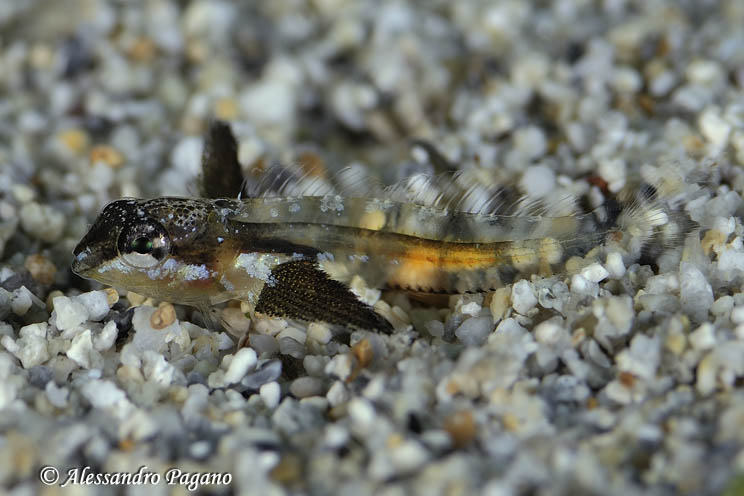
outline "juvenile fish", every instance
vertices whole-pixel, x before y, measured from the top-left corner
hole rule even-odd
[[[158,299],[195,306],[203,310],[234,298],[249,303],[258,313],[390,332],[390,324],[355,296],[347,286],[353,276],[360,275],[369,286],[427,293],[455,293],[487,291],[531,274],[549,275],[566,272],[571,257],[582,256],[602,243],[611,243],[625,253],[652,245],[667,245],[686,230],[673,222],[671,212],[647,191],[622,201],[612,199],[602,208],[584,214],[547,215],[547,206],[527,203],[509,215],[494,213],[489,205],[463,206],[471,191],[463,193],[455,204],[443,194],[428,202],[398,186],[386,197],[355,196],[328,194],[313,196],[276,196],[244,198],[196,199],[167,197],[148,200],[126,199],[110,202],[75,249],[72,269],[82,276]],[[423,188],[442,186],[433,182]]]

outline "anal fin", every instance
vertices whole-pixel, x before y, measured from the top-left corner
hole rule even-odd
[[[318,321],[370,330],[375,329],[389,334],[393,329],[389,322],[377,313],[368,305],[360,301],[348,287],[340,282],[332,279],[313,262],[308,260],[295,260],[278,265],[271,272],[271,284],[267,283],[261,291],[255,310],[268,315],[310,321]]]

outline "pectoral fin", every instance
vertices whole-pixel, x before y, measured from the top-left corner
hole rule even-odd
[[[228,198],[237,197],[242,188],[243,178],[238,158],[238,152],[237,143],[228,124],[221,121],[214,121],[210,126],[205,143],[202,156],[202,196],[208,198]]]
[[[342,283],[332,279],[313,262],[308,260],[295,260],[278,265],[271,272],[271,284],[267,283],[261,291],[255,311],[273,316],[310,321],[319,321],[365,329],[376,329],[388,334],[393,330],[389,322],[379,315],[368,305],[360,301],[349,288]]]

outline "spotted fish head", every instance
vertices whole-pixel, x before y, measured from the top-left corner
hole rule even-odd
[[[153,297],[186,302],[188,295],[180,293],[179,282],[183,280],[194,281],[207,278],[209,271],[202,258],[198,264],[191,263],[194,240],[205,234],[213,207],[209,202],[191,199],[171,198],[160,198],[151,200],[122,199],[108,204],[73,251],[74,259],[71,269],[78,275]]]

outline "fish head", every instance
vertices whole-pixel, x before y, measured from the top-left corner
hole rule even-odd
[[[77,275],[148,296],[173,302],[192,304],[194,300],[203,297],[194,289],[195,283],[208,284],[214,274],[205,258],[210,250],[194,248],[202,245],[197,241],[208,232],[211,216],[215,211],[213,204],[205,200],[178,198],[159,198],[151,200],[125,199],[115,201],[108,204],[73,251],[72,269]]]

